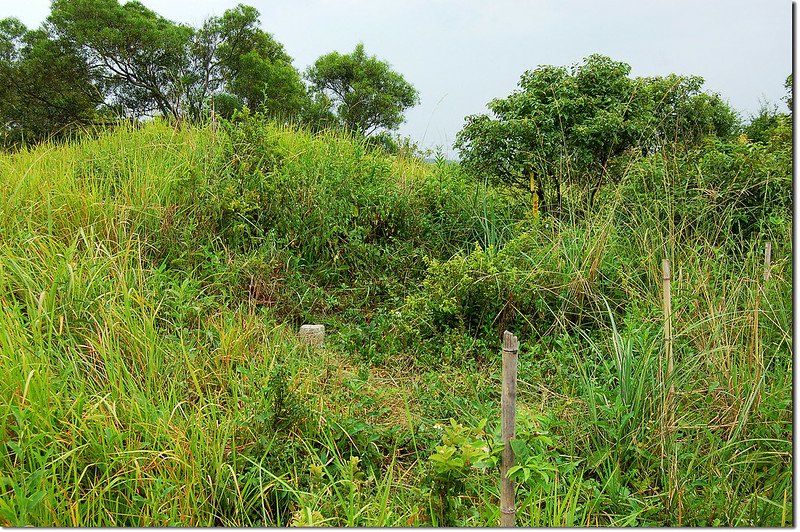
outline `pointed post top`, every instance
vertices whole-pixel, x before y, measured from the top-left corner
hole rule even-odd
[[[503,350],[506,351],[514,352],[518,351],[519,345],[518,338],[510,332],[506,330],[503,335]]]
[[[666,280],[670,280],[671,278],[670,263],[669,259],[663,259],[662,265],[663,269],[663,279]]]

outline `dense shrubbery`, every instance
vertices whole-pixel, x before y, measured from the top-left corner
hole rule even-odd
[[[563,217],[538,213],[530,201],[469,177],[455,164],[389,154],[348,136],[312,133],[243,114],[218,130],[169,127],[159,121],[131,131],[120,129],[59,148],[47,146],[0,157],[0,257],[0,399],[7,414],[0,422],[6,445],[0,451],[0,523],[63,525],[496,525],[497,473],[492,464],[499,392],[499,333],[507,327],[520,336],[519,523],[526,525],[783,525],[792,523],[791,384],[791,142],[781,121],[758,142],[706,140],[691,151],[665,146],[658,154],[621,154],[622,180],[598,193],[594,208],[574,215],[567,210],[582,198],[565,193]],[[660,262],[673,261],[674,378],[665,384]],[[301,320],[326,323],[328,348],[314,351],[297,344],[292,326]],[[668,383],[675,386],[674,427],[666,424],[662,405]],[[763,244],[774,244],[770,280],[763,281]]]
[[[654,213],[670,220],[677,227],[685,227],[693,237],[707,238],[710,245],[737,245],[761,234],[784,228],[790,222],[792,164],[791,143],[788,139],[788,122],[778,126],[776,141],[768,144],[750,142],[744,137],[732,142],[724,142],[710,136],[702,146],[685,152],[662,153],[632,161],[621,197],[625,205],[622,212],[641,210],[641,201],[648,201]]]
[[[302,309],[323,311],[373,306],[387,296],[402,295],[409,283],[422,276],[425,256],[447,258],[467,241],[504,238],[496,229],[510,222],[522,209],[503,194],[472,182],[454,166],[442,162],[429,177],[421,161],[400,156],[389,156],[360,139],[331,134],[314,135],[301,129],[280,127],[245,113],[226,125],[215,164],[215,177],[207,184],[199,209],[212,223],[217,237],[228,247],[249,258],[241,264],[253,301],[283,307],[297,318]],[[312,302],[301,298],[293,305],[281,298],[308,293],[311,289]]]

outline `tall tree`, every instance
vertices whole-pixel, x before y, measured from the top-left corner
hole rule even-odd
[[[320,57],[306,72],[305,77],[311,84],[311,90],[318,103],[326,102],[343,128],[365,135],[369,135],[381,129],[394,130],[404,121],[403,113],[407,109],[419,103],[418,91],[398,73],[391,69],[389,64],[365,53],[363,44],[358,44],[352,54],[341,54],[333,52]]]
[[[220,17],[210,17],[196,33],[193,48],[193,56],[197,65],[194,70],[199,74],[202,98],[194,98],[195,105],[212,94],[227,94],[235,99],[228,98],[228,106],[245,104],[252,109],[261,110],[271,115],[296,116],[308,100],[299,72],[292,65],[292,60],[281,45],[268,33],[260,29],[259,14],[255,8],[241,4],[228,10]]]
[[[215,95],[230,94],[236,102],[274,114],[297,114],[305,101],[306,93],[299,74],[281,45],[259,27],[259,13],[254,7],[240,5],[227,11],[220,17],[211,17],[197,30],[162,17],[136,0],[121,4],[116,0],[54,0],[50,19],[60,38],[71,42],[80,51],[92,70],[106,83],[109,102],[136,116],[158,114],[174,118],[199,118]]]
[[[159,112],[165,116],[180,118],[184,78],[188,73],[188,52],[193,32],[191,28],[171,22],[134,0],[121,5],[117,0],[53,0],[50,21],[62,39],[70,41],[80,49],[90,67],[106,82],[113,103],[121,106],[134,115],[145,115]]]
[[[14,145],[23,142],[34,142],[67,133],[74,127],[89,124],[95,119],[97,107],[103,102],[103,95],[89,69],[76,49],[67,42],[50,38],[46,29],[28,30],[17,18],[0,19],[0,127],[4,145]]]
[[[590,206],[595,194],[609,175],[609,161],[630,149],[651,151],[674,139],[694,143],[707,133],[729,135],[736,123],[736,116],[718,96],[701,93],[702,78],[673,76],[666,78],[630,78],[630,65],[600,55],[592,55],[573,67],[542,66],[521,76],[518,89],[506,98],[492,100],[488,106],[494,116],[474,115],[466,117],[466,125],[457,135],[456,144],[463,165],[473,171],[501,182],[535,191],[541,204],[555,203],[560,206],[562,185],[569,180],[586,189]]]

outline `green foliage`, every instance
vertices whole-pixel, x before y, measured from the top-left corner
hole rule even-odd
[[[516,452],[517,522],[523,526],[790,526],[793,522],[792,455],[792,249],[788,186],[791,164],[791,122],[781,119],[764,142],[710,139],[689,148],[673,143],[645,156],[630,151],[616,158],[621,181],[600,191],[595,210],[555,221],[529,212],[531,204],[489,184],[476,183],[455,164],[390,154],[344,134],[321,134],[267,122],[244,111],[222,127],[175,127],[159,119],[140,127],[121,127],[76,142],[0,153],[0,270],[0,436],[0,525],[9,526],[272,526],[323,524],[337,526],[497,525],[499,436],[486,427],[497,427],[501,369],[498,332],[506,326],[520,336]],[[673,373],[666,378],[661,260],[672,260]],[[297,343],[296,321],[326,323],[326,348],[314,348]],[[764,280],[764,241],[773,243],[769,278]],[[567,186],[566,205],[579,194]]]
[[[475,184],[455,167],[439,166],[434,180],[420,177],[424,167],[420,161],[403,155],[391,157],[361,139],[327,134],[314,136],[305,131],[265,123],[262,117],[243,112],[226,125],[215,174],[219,177],[206,188],[204,204],[222,238],[231,246],[260,258],[243,267],[251,297],[270,303],[297,320],[302,307],[313,314],[326,314],[355,305],[374,306],[375,301],[402,295],[406,282],[424,275],[424,255],[444,258],[462,247],[465,238],[498,239],[501,230],[491,225],[512,219],[519,211],[500,194]]]
[[[388,251],[416,238],[421,230],[412,213],[414,197],[401,189],[391,173],[391,167],[385,159],[369,151],[358,140],[334,145],[322,138],[316,139],[300,132],[294,133],[270,126],[265,127],[261,119],[244,117],[238,122],[232,123],[228,129],[229,139],[221,160],[224,164],[216,195],[220,208],[220,228],[232,244],[250,247],[259,245],[267,239],[275,238],[278,246],[287,248],[299,261],[299,266],[312,265],[325,268],[326,284],[337,283],[351,275],[378,269],[388,261],[403,260]],[[287,141],[305,143],[305,149],[287,145]],[[286,209],[286,205],[294,205],[295,209]]]
[[[790,74],[787,78],[784,86],[787,90],[787,94],[783,99],[787,104],[789,111],[788,115],[779,112],[777,106],[771,108],[765,103],[762,104],[757,115],[751,117],[750,123],[744,129],[744,133],[748,140],[765,144],[779,144],[785,146],[788,140],[789,126],[793,115],[792,100],[792,75]]]
[[[778,126],[782,115],[777,112],[777,108],[771,110],[765,103],[759,110],[757,115],[752,117],[750,122],[744,130],[747,139],[765,144],[769,142],[771,134]]]
[[[193,45],[193,56],[198,64],[194,82],[202,87],[198,97],[194,98],[198,107],[194,115],[199,116],[207,102],[208,96],[222,90],[240,100],[236,106],[246,105],[252,110],[260,110],[269,115],[289,118],[297,116],[308,101],[299,73],[291,64],[291,59],[280,44],[268,33],[260,29],[259,13],[255,8],[241,4],[228,10],[220,17],[211,17],[196,32]],[[231,104],[227,101],[220,110],[223,117],[229,118],[232,114]]]
[[[443,427],[435,424],[434,429],[441,431],[441,445],[436,446],[435,451],[428,459],[432,472],[430,483],[438,526],[454,526],[457,522],[456,498],[465,490],[464,482],[471,476],[473,468],[484,469],[495,466],[498,461],[490,446],[493,442],[483,430],[488,420],[483,420],[474,427],[465,427],[450,418],[450,424]]]
[[[322,56],[304,74],[312,86],[312,90],[327,99],[340,124],[344,129],[363,135],[368,135],[381,129],[394,130],[404,121],[403,112],[419,102],[418,91],[398,73],[392,70],[389,64],[365,53],[363,44],[358,44],[352,54],[342,54],[335,52]]]
[[[410,346],[427,346],[414,349],[424,364],[444,355],[444,351],[438,347],[444,334],[446,344],[457,345],[455,338],[464,335],[473,345],[476,339],[495,347],[505,329],[518,330],[523,335],[535,338],[551,333],[557,323],[563,326],[593,328],[607,321],[600,311],[603,299],[609,300],[616,309],[624,306],[627,294],[620,286],[623,277],[622,266],[616,259],[613,245],[600,251],[590,243],[598,234],[561,229],[564,240],[557,240],[554,230],[534,221],[526,230],[517,227],[517,235],[500,248],[475,246],[470,253],[458,253],[447,261],[430,260],[419,291],[407,296],[394,323],[394,335]],[[609,239],[606,227],[597,230],[601,238]],[[449,362],[460,362],[458,357]],[[473,356],[481,351],[472,350]]]
[[[555,476],[559,470],[556,466],[555,457],[553,456],[554,440],[548,431],[549,420],[541,416],[533,416],[523,410],[518,417],[515,437],[510,443],[514,453],[515,465],[508,470],[508,477],[514,480],[527,489],[534,491],[553,484]]]
[[[54,38],[67,43],[82,54],[78,63],[85,65],[97,79],[102,100],[117,109],[121,115],[138,117],[156,114],[174,119],[188,118],[196,121],[204,117],[215,97],[222,96],[222,116],[231,116],[234,107],[244,105],[283,117],[295,117],[309,101],[299,75],[281,45],[268,33],[260,29],[259,14],[255,8],[243,5],[227,10],[221,17],[210,17],[199,30],[167,20],[138,2],[120,3],[116,0],[54,1],[48,28]]]
[[[673,75],[666,78],[629,78],[630,66],[601,55],[593,55],[571,68],[542,66],[521,76],[518,90],[504,99],[496,99],[488,104],[493,116],[475,115],[467,117],[465,126],[455,140],[463,164],[474,173],[513,186],[537,192],[541,206],[552,205],[561,211],[562,189],[566,184],[577,184],[589,193],[589,205],[603,183],[609,180],[609,164],[616,157],[630,150],[646,151],[675,138],[693,143],[706,134],[728,135],[736,123],[731,110],[716,96],[699,93],[702,78],[684,78]]]
[[[55,0],[48,20],[59,35],[84,53],[84,59],[91,69],[98,71],[113,99],[111,103],[121,106],[133,116],[149,115],[156,111],[163,116],[177,118],[181,115],[181,97],[184,90],[182,80],[187,74],[188,60],[187,53],[193,32],[191,28],[171,22],[136,1],[121,4],[116,0]]]
[[[644,194],[652,200],[654,209],[679,226],[686,225],[696,234],[705,236],[712,245],[726,244],[734,248],[756,235],[788,224],[791,217],[791,190],[792,162],[788,123],[784,114],[776,118],[768,134],[768,143],[751,142],[744,137],[736,141],[722,141],[712,137],[694,149],[670,156],[658,155],[638,160],[630,166],[627,178],[625,199],[626,209],[636,209]],[[759,121],[751,125],[751,129],[761,129],[763,123]],[[679,179],[671,178],[676,167]]]
[[[243,104],[240,98],[232,94],[223,92],[213,95],[210,99],[210,106],[218,116],[224,119],[231,119],[237,112],[241,112],[243,109]]]
[[[96,108],[102,101],[95,78],[81,57],[77,48],[63,39],[50,39],[45,30],[28,30],[18,19],[9,18],[0,21],[0,118],[2,139],[0,143],[4,146],[17,146],[24,143],[33,144],[50,137],[63,138],[75,128],[91,123],[96,115]]]
[[[701,91],[704,80],[698,76],[682,76],[671,74],[664,77],[648,77],[635,79],[636,90],[642,94],[637,97],[637,104],[641,106],[642,134],[635,145],[641,148],[644,153],[654,153],[670,142],[687,146],[697,145],[707,135],[711,134],[723,139],[728,139],[739,130],[738,118],[731,108],[724,102],[718,94],[709,94]]]
[[[515,480],[518,522],[524,526],[576,526],[580,521],[578,499],[585,491],[580,472],[576,471],[577,461],[564,460],[558,453],[555,438],[549,429],[552,419],[523,410],[518,412],[515,436],[510,442],[514,455],[514,464],[508,471],[509,478]],[[471,509],[469,495],[479,490],[488,479],[496,483],[504,447],[499,429],[490,434],[484,432],[488,420],[483,419],[473,426],[464,425],[451,419],[449,425],[435,427],[441,434],[441,443],[428,458],[431,474],[426,480],[430,486],[431,505],[435,514],[434,525],[451,526],[461,522]],[[558,479],[577,474],[576,480],[566,486]]]
[[[785,81],[784,86],[787,91],[787,95],[785,97],[785,101],[790,112],[790,114],[793,114],[793,74],[789,74]]]

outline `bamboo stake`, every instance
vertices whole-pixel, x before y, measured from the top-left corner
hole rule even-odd
[[[664,314],[665,318],[664,325],[665,356],[667,360],[667,369],[665,379],[666,382],[670,382],[669,390],[664,401],[664,415],[666,416],[667,426],[671,428],[672,422],[672,400],[674,393],[674,385],[671,381],[674,366],[673,351],[673,338],[672,323],[671,300],[671,278],[670,263],[668,259],[663,259],[663,274]]]
[[[517,356],[519,344],[517,337],[506,330],[503,335],[502,362],[502,394],[501,399],[503,452],[501,466],[501,495],[500,504],[501,514],[500,527],[514,527],[516,514],[514,484],[512,480],[507,477],[508,470],[514,465],[514,454],[510,442],[515,437],[516,409]]]
[[[751,365],[755,365],[755,386],[758,386],[761,376],[763,368],[763,358],[761,353],[760,330],[760,303],[762,294],[766,287],[766,283],[770,276],[771,256],[771,241],[765,242],[765,255],[763,280],[756,293],[753,326],[753,345],[750,357]],[[753,405],[757,407],[760,403],[760,394],[757,391]]]
[[[771,261],[771,242],[767,241],[765,245],[765,259],[764,274],[763,279],[765,283],[770,277]]]

